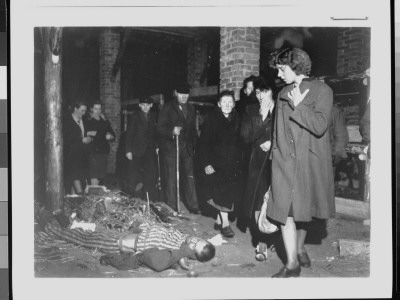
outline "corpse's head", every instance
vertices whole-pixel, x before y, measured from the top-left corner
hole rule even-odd
[[[209,242],[203,239],[196,237],[189,237],[186,241],[190,248],[195,251],[195,255],[198,261],[202,262],[206,262],[214,258],[215,254],[216,251],[214,246]]]

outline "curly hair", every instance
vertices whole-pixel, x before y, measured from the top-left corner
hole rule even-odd
[[[285,48],[274,52],[270,54],[270,58],[269,63],[272,68],[276,68],[276,65],[287,65],[294,71],[296,75],[309,75],[310,73],[312,64],[309,55],[303,50],[299,48],[289,47],[290,48]]]

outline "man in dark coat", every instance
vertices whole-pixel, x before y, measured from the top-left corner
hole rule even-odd
[[[330,138],[332,153],[332,157],[333,173],[335,177],[336,166],[343,160],[348,157],[345,149],[349,141],[349,137],[345,118],[344,114],[340,108],[334,105],[332,107],[330,131]]]
[[[176,166],[177,154],[176,139],[179,139],[179,158],[180,170],[184,174],[180,177],[182,180],[185,196],[189,211],[195,214],[200,213],[195,184],[193,163],[194,149],[197,138],[197,134],[195,122],[196,118],[196,112],[194,106],[188,103],[190,89],[186,83],[177,87],[174,91],[175,98],[170,102],[165,104],[164,108],[160,111],[157,126],[157,132],[159,136],[160,150],[163,157],[164,167],[165,188],[166,202],[172,209],[177,210],[177,173]]]
[[[132,116],[130,125],[127,131],[126,142],[126,157],[130,160],[129,173],[129,180],[132,186],[136,187],[137,193],[139,189],[138,184],[143,183],[143,192],[148,192],[150,201],[157,201],[156,194],[157,171],[156,162],[156,118],[153,112],[150,110],[153,104],[153,100],[149,97],[140,99],[139,102],[140,111],[135,112]],[[140,194],[141,198],[145,197],[145,194]]]

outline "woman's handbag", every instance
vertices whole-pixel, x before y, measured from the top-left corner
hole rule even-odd
[[[261,209],[259,217],[257,221],[258,227],[260,231],[264,233],[269,234],[273,233],[279,230],[279,228],[275,225],[269,222],[267,218],[266,219],[266,214],[268,202],[271,194],[271,189],[270,187],[264,196],[264,202]]]

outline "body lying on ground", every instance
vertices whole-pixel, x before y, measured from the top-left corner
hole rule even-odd
[[[189,269],[190,267],[187,262],[187,258],[204,262],[211,260],[215,255],[215,247],[210,243],[203,239],[186,235],[173,228],[166,228],[160,224],[142,223],[139,227],[139,233],[128,234],[100,231],[86,231],[80,228],[72,229],[66,228],[62,228],[52,214],[48,212],[41,215],[41,223],[46,233],[54,237],[83,247],[96,249],[108,255],[101,257],[101,264],[110,265],[122,270],[146,266],[156,271],[162,271],[174,266],[178,262],[183,269]]]

